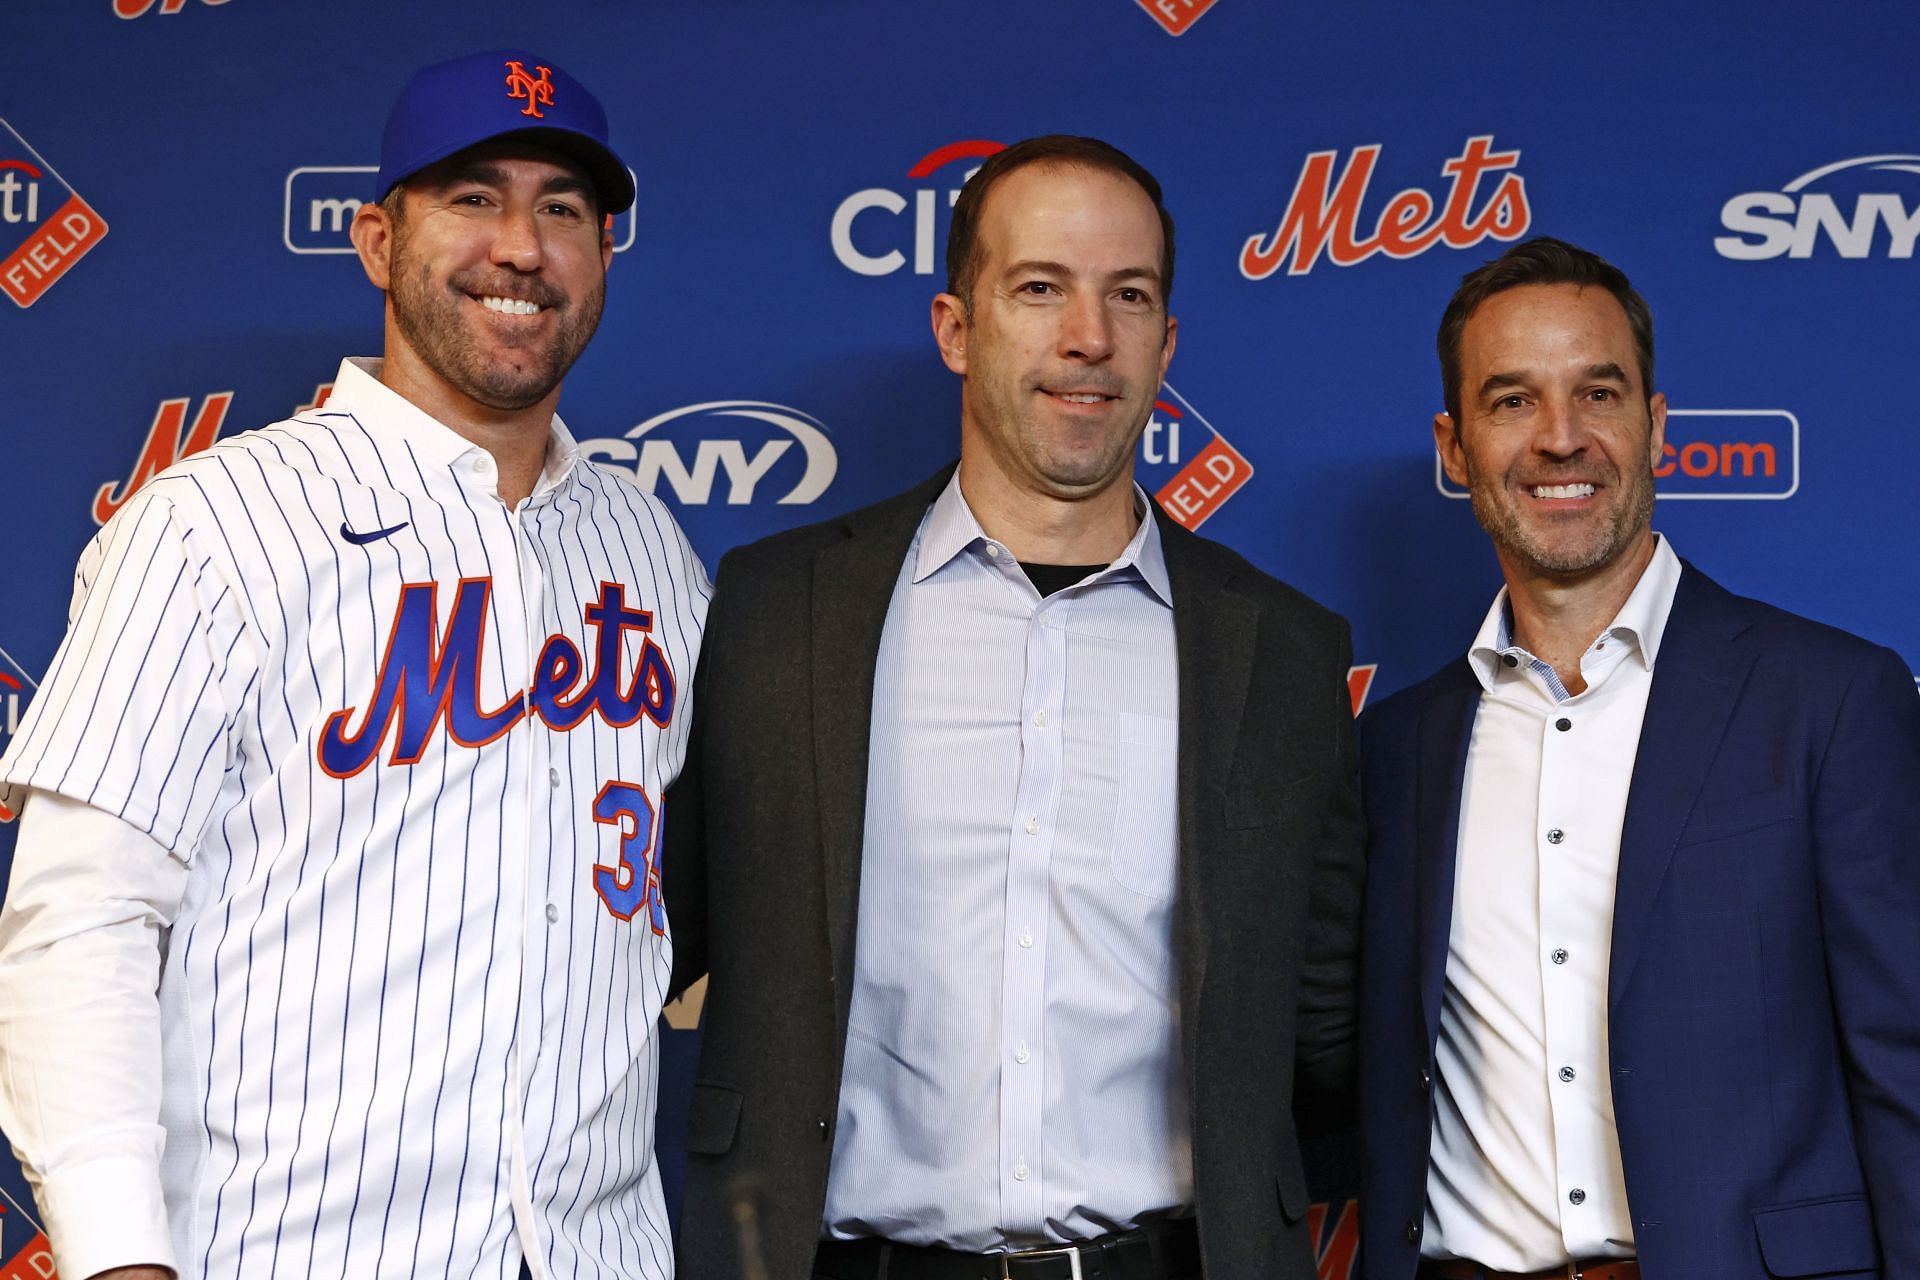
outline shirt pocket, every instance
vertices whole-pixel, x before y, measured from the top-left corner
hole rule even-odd
[[[1118,717],[1121,760],[1120,784],[1111,854],[1113,876],[1124,888],[1162,902],[1172,897],[1177,877],[1176,797],[1177,789],[1177,722],[1171,719],[1122,711]]]

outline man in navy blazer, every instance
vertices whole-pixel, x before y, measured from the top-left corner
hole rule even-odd
[[[1363,1123],[1367,1169],[1362,1251],[1366,1280],[1582,1275],[1591,1280],[1920,1275],[1920,701],[1909,669],[1889,650],[1725,590],[1678,557],[1652,529],[1653,461],[1663,449],[1665,399],[1652,393],[1652,318],[1623,274],[1590,253],[1543,237],[1466,276],[1438,336],[1448,409],[1433,424],[1442,461],[1491,537],[1506,583],[1465,659],[1378,706],[1362,724],[1363,790],[1371,828],[1362,965]]]

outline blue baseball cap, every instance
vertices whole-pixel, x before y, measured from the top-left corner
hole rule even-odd
[[[581,165],[594,185],[603,213],[622,213],[635,201],[635,185],[626,165],[610,147],[605,109],[587,89],[551,61],[524,50],[499,50],[468,55],[427,67],[409,79],[394,104],[384,129],[377,198],[384,198],[394,186],[431,165],[479,143],[502,137],[523,137],[562,152]]]

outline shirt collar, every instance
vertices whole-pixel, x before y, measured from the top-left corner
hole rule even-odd
[[[930,508],[921,536],[912,582],[918,583],[938,571],[963,552],[972,551],[982,555],[989,545],[1000,546],[985,534],[963,496],[958,469]],[[1116,574],[1131,569],[1160,601],[1171,609],[1173,601],[1160,532],[1144,491],[1137,484],[1133,485],[1134,509],[1140,523],[1126,547],[1101,574]]]
[[[331,391],[320,413],[345,412],[370,429],[397,435],[410,443],[425,461],[452,467],[466,457],[487,452],[439,421],[380,381],[384,363],[380,358],[347,358],[341,362]],[[535,489],[536,498],[565,480],[579,460],[578,444],[557,414],[552,419],[542,475]]]
[[[1653,668],[1682,573],[1680,561],[1663,535],[1656,534],[1656,549],[1630,595],[1596,643],[1607,640],[1631,641],[1632,651],[1647,670]],[[1510,654],[1526,660],[1532,656],[1513,642],[1509,591],[1502,586],[1469,647],[1468,661],[1484,690],[1492,692],[1502,658]]]

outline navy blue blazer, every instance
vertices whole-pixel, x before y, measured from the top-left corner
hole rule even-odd
[[[1920,1277],[1920,702],[1912,675],[1893,652],[1725,590],[1686,565],[1656,663],[1621,836],[1608,992],[1611,1081],[1627,1192],[1641,1264],[1649,1280],[1830,1276]],[[1408,1280],[1417,1268],[1433,1110],[1432,1079],[1450,927],[1461,789],[1480,687],[1464,659],[1374,708],[1362,722],[1363,797],[1371,827],[1362,945],[1363,1276],[1368,1280]]]

